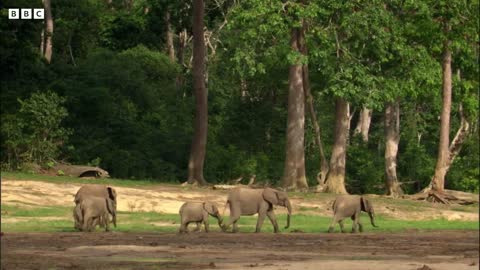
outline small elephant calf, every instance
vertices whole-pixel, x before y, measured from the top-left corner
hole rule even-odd
[[[96,225],[105,225],[105,230],[110,232],[109,223],[109,214],[116,215],[115,211],[116,207],[116,203],[112,200],[107,198],[93,197],[89,197],[81,201],[74,210],[74,216],[79,219],[75,226],[80,226],[82,231],[91,231],[95,230]]]
[[[180,233],[188,233],[188,224],[194,222],[198,225],[194,231],[199,231],[202,223],[203,223],[205,228],[205,232],[209,232],[209,226],[208,217],[209,215],[216,218],[218,220],[218,224],[221,228],[222,222],[222,218],[219,212],[217,207],[214,203],[208,202],[185,202],[181,207],[179,211],[180,216],[181,220]]]

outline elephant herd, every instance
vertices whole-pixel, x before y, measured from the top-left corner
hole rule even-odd
[[[286,192],[270,188],[257,189],[245,188],[235,188],[229,192],[225,206],[224,213],[228,205],[230,213],[228,221],[224,222],[216,204],[212,202],[186,202],[179,209],[180,218],[181,222],[179,232],[184,233],[188,232],[188,224],[196,223],[195,231],[199,231],[203,223],[205,232],[209,231],[208,217],[211,216],[217,219],[219,227],[225,232],[233,225],[232,232],[238,232],[237,222],[241,216],[258,215],[255,233],[260,231],[266,216],[273,225],[275,234],[279,232],[278,225],[274,211],[274,206],[282,206],[287,208],[288,214],[285,228],[289,228],[292,211],[292,207]],[[106,231],[110,231],[110,218],[116,228],[117,195],[115,189],[111,187],[98,185],[87,185],[80,188],[76,194],[74,201],[76,205],[73,211],[75,229],[82,231],[94,231],[97,225],[104,227]],[[376,227],[374,210],[371,202],[363,196],[353,195],[338,195],[333,204],[333,218],[328,230],[332,233],[337,222],[344,233],[343,219],[348,218],[353,219],[352,232],[362,232],[363,228],[360,222],[360,211],[368,212],[372,226]]]

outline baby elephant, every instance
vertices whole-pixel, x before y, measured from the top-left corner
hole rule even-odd
[[[352,232],[357,232],[357,228],[361,233],[363,230],[362,224],[360,222],[360,212],[363,211],[369,214],[372,226],[377,227],[375,224],[375,218],[373,206],[371,202],[362,196],[354,195],[339,195],[335,200],[333,204],[333,210],[334,214],[333,219],[330,225],[328,232],[333,232],[335,224],[338,222],[340,226],[341,231],[345,232],[343,223],[343,219],[350,217],[353,221],[352,228]]]
[[[97,224],[101,225],[104,224],[106,231],[110,231],[109,224],[109,214],[116,215],[115,210],[116,208],[115,201],[107,198],[93,197],[88,197],[79,203],[78,207],[75,208],[75,215],[79,218],[79,222],[81,225],[82,231],[94,231]]]
[[[218,220],[218,224],[221,228],[222,218],[219,212],[217,207],[214,203],[208,202],[186,202],[180,208],[179,212],[181,219],[180,233],[187,233],[189,223],[195,222],[197,226],[194,231],[199,231],[202,223],[203,223],[205,228],[205,232],[209,232],[209,228],[208,217],[210,215]]]

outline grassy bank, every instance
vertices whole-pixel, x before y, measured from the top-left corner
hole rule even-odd
[[[2,231],[7,232],[63,232],[74,231],[72,217],[72,208],[66,207],[33,207],[23,208],[16,206],[2,205]],[[364,214],[362,221],[366,232],[398,232],[408,230],[478,230],[480,224],[476,221],[450,221],[443,219],[439,219],[424,221],[393,220],[380,216],[377,217],[377,222],[378,228],[373,228],[369,223],[368,217]],[[175,214],[162,214],[154,212],[119,212],[118,217],[118,227],[113,229],[114,231],[131,232],[176,232],[179,226],[179,216]],[[328,217],[298,214],[292,216],[291,227],[288,229],[282,229],[286,223],[286,215],[278,215],[277,219],[282,232],[294,232],[317,233],[326,232],[332,218]],[[255,227],[257,218],[244,216],[239,220],[240,232],[253,232]],[[261,231],[268,232],[272,232],[272,226],[267,218]],[[220,231],[215,219],[210,218],[210,229],[213,231]],[[351,229],[351,220],[346,220],[345,224],[348,231]],[[335,231],[339,231],[338,224]],[[195,226],[191,224],[191,229]]]

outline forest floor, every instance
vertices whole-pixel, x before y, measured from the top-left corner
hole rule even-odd
[[[118,192],[119,227],[109,234],[101,231],[90,233],[73,232],[71,217],[74,194],[83,183],[73,181],[64,183],[21,178],[9,175],[1,180],[2,230],[4,234],[1,238],[1,269],[213,269],[330,269],[334,270],[349,269],[404,269],[408,270],[479,269],[478,203],[467,206],[444,205],[397,199],[375,195],[369,195],[374,203],[381,230],[368,227],[367,232],[360,234],[325,233],[331,212],[334,195],[310,193],[290,193],[294,214],[291,230],[276,234],[271,233],[271,226],[266,220],[262,234],[252,233],[256,218],[241,218],[251,225],[241,224],[241,233],[222,233],[215,227],[211,233],[176,234],[178,210],[183,201],[215,201],[222,209],[228,191],[163,184],[132,186],[112,184]],[[150,222],[152,227],[128,227],[128,222]],[[313,220],[322,225],[309,224],[304,227],[295,227],[295,221],[309,223]],[[430,220],[447,225],[447,230],[438,230]],[[284,209],[279,207],[276,211],[283,219]],[[167,219],[142,219],[164,215]],[[309,230],[309,226],[322,227]],[[145,216],[135,214],[145,211]],[[51,226],[48,231],[43,226]],[[389,225],[390,220],[397,223]]]

